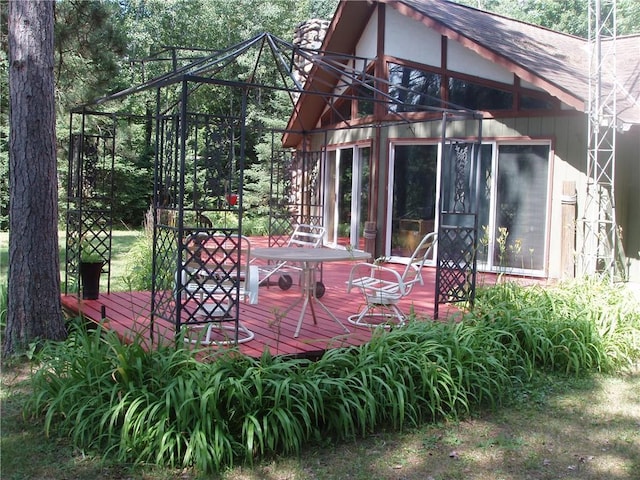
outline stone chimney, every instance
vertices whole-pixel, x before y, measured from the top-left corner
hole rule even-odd
[[[293,44],[298,47],[312,49],[320,49],[331,21],[316,18],[308,20],[300,24],[295,30]],[[294,78],[303,85],[313,65],[301,56],[295,55],[294,60],[295,65]]]

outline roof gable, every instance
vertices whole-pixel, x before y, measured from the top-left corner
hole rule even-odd
[[[444,0],[380,0],[404,14],[421,20],[427,27],[435,29],[448,38],[454,40],[483,57],[506,68],[530,83],[539,87],[575,108],[584,109],[584,102],[588,95],[588,61],[587,42],[583,39]]]
[[[346,0],[340,3],[323,44],[323,50],[348,53],[353,52],[377,4],[384,4],[403,15],[418,21],[425,26],[454,41],[485,59],[517,75],[528,84],[559,98],[563,102],[581,111],[586,111],[589,95],[589,43],[585,39],[444,0],[383,0],[363,2]],[[617,64],[618,68],[617,78],[621,85],[618,106],[620,116],[624,122],[640,124],[639,94],[640,90],[640,36],[618,38]]]

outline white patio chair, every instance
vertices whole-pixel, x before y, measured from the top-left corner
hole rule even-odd
[[[257,266],[249,265],[251,245],[248,238],[241,236],[239,245],[233,236],[198,234],[191,241],[187,258],[182,271],[181,287],[183,294],[195,304],[193,315],[198,322],[204,322],[188,326],[196,329],[200,326],[207,329],[203,338],[194,339],[187,336],[184,340],[193,343],[200,343],[204,345],[213,343],[220,344],[243,343],[254,339],[254,334],[239,321],[237,335],[234,321],[225,319],[225,317],[232,317],[233,295],[237,284],[239,300],[249,304],[258,304],[259,274]]]
[[[385,259],[384,263],[388,264],[392,263],[406,265],[402,273],[381,264],[373,263],[359,263],[352,267],[347,285],[347,291],[357,288],[363,295],[365,302],[364,306],[360,312],[348,317],[348,321],[357,326],[371,327],[380,326],[388,329],[393,325],[403,325],[407,317],[398,306],[399,301],[409,295],[416,284],[424,285],[421,270],[434,248],[437,238],[437,234],[433,232],[423,237],[410,258],[392,257]]]
[[[294,230],[286,244],[287,247],[313,248],[321,248],[325,232],[325,228],[317,225],[299,224],[295,226]],[[261,265],[259,269],[261,276],[259,284],[265,284],[271,276],[277,273],[279,274],[278,283],[279,288],[283,290],[288,290],[293,284],[291,273],[296,272],[300,273],[302,270],[300,266],[292,262],[283,261],[273,264],[265,265]],[[318,299],[323,296],[325,288],[322,282],[316,282],[316,295]]]

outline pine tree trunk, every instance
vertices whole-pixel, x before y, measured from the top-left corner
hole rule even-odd
[[[8,16],[10,60],[9,73],[10,105],[10,146],[9,270],[7,323],[2,354],[7,355],[20,352],[37,339],[62,340],[66,334],[61,308],[57,226],[58,217],[53,54],[54,1],[30,1],[10,0]]]

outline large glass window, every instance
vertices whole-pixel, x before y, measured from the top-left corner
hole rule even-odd
[[[325,212],[325,226],[327,230],[327,243],[336,245],[338,232],[337,226],[338,222],[338,188],[336,188],[336,180],[338,177],[338,151],[327,151],[326,177]]]
[[[449,102],[464,107],[477,110],[507,110],[513,108],[513,93],[511,92],[490,87],[455,78],[449,79]]]
[[[478,259],[480,263],[494,270],[506,271],[542,271],[544,267],[546,235],[549,159],[550,148],[548,144],[526,145],[498,144],[497,155],[494,159],[491,146],[483,147],[480,163],[481,175],[481,185],[479,211],[479,246]]]
[[[441,93],[442,79],[440,75],[408,66],[389,63],[389,95],[399,103],[389,107],[390,111],[398,112],[419,111],[418,106],[441,106]],[[513,108],[514,94],[509,91],[491,87],[456,78],[450,78],[447,86],[448,90],[449,102],[467,108],[481,110],[507,110]]]
[[[340,152],[340,159],[337,172],[337,213],[338,245],[348,245],[351,225],[353,194],[353,149],[342,149]]]
[[[420,70],[407,66],[389,63],[389,95],[400,103],[399,105],[391,105],[390,110],[396,112],[417,111],[411,106],[441,106],[440,92],[441,82],[441,76],[433,73]]]
[[[501,144],[487,143],[482,145],[479,158],[478,251],[479,269],[486,270],[516,272],[543,272],[545,268],[549,187],[549,144]],[[474,189],[476,182],[455,185],[461,178],[467,182],[470,177],[468,170],[456,176],[454,167],[438,169],[438,145],[395,145],[392,154],[391,170],[393,190],[389,208],[391,215],[388,227],[391,234],[390,248],[385,254],[407,256],[422,235],[434,229],[437,214],[443,207],[438,204],[437,191],[442,192],[445,210],[466,211],[475,199]],[[467,144],[447,145],[447,163],[455,160],[458,146],[462,152]],[[472,148],[467,150],[469,155],[474,154]],[[442,171],[442,178],[438,178],[438,171]],[[446,221],[451,222],[450,214]]]
[[[393,159],[393,186],[391,232],[391,255],[409,256],[425,234],[434,230],[435,218],[438,145],[395,145]]]
[[[538,96],[524,95],[524,94],[520,96],[520,100],[519,104],[521,110],[532,110],[537,109],[550,110],[554,108],[555,106],[551,98],[545,98]]]
[[[364,248],[363,234],[364,230],[363,226],[367,218],[367,213],[369,194],[369,177],[370,147],[350,147],[328,152],[327,159],[327,168],[325,205],[326,209],[325,225],[327,229],[327,241],[330,245],[339,246],[345,246],[349,245],[359,248]]]
[[[548,191],[549,145],[498,145],[496,192],[496,221],[493,233],[495,242],[493,255],[494,265],[518,269],[542,270],[544,266],[544,256],[546,232],[546,216]]]
[[[515,92],[519,92],[519,109],[524,110],[542,109],[547,110],[558,108],[557,100],[547,94],[527,89],[515,89],[511,86],[505,85],[504,89],[484,84],[481,80],[474,82],[467,79],[457,78],[454,73],[443,86],[441,74],[418,69],[411,66],[389,63],[389,95],[399,103],[388,106],[391,112],[406,112],[425,111],[419,107],[442,107],[442,91],[446,87],[449,103],[469,109],[490,111],[497,110],[510,110],[514,108]],[[366,101],[362,108],[362,113],[368,113]]]
[[[358,93],[358,100],[357,105],[358,109],[358,116],[361,117],[374,114],[373,90],[362,85],[357,89]],[[369,82],[368,84],[373,85],[373,82]]]
[[[477,259],[483,264],[488,264],[489,252],[490,247],[493,248],[491,242],[492,236],[489,229],[492,222],[493,217],[491,213],[492,203],[493,179],[493,153],[494,149],[492,144],[483,144],[479,161],[480,172],[479,187],[478,223],[479,227],[478,238],[479,236]]]

